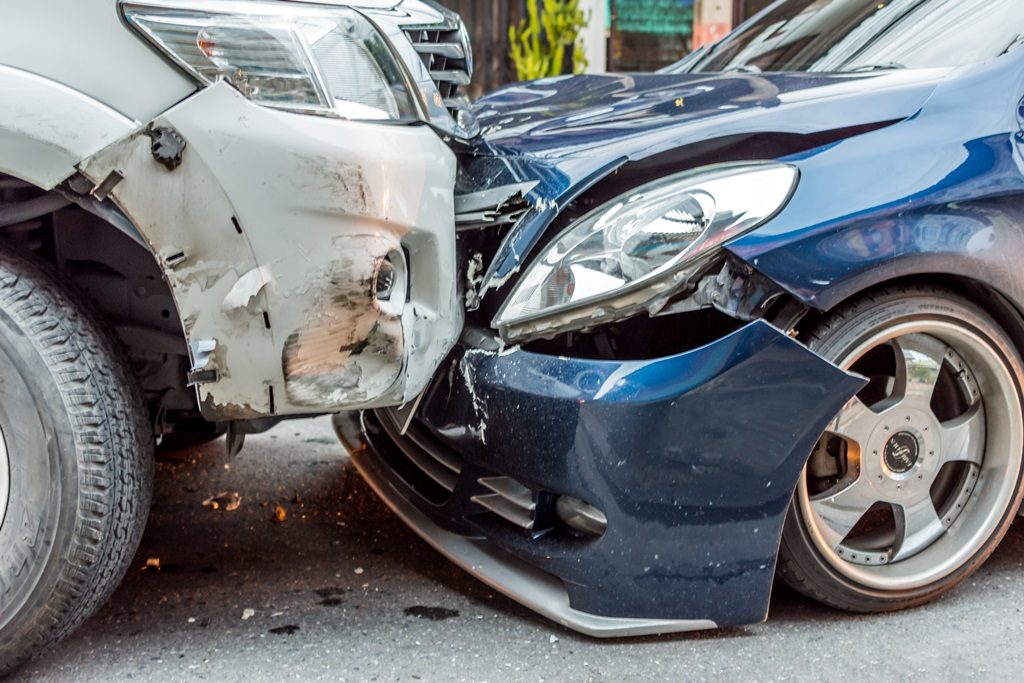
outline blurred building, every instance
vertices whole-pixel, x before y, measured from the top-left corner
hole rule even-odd
[[[706,43],[717,41],[738,24],[768,6],[774,0],[603,0],[606,7],[606,30],[609,40],[607,68],[614,71],[651,71],[674,62],[692,50]],[[590,0],[591,6],[601,4],[602,0]]]
[[[580,0],[592,21],[583,35],[591,72],[618,71],[651,71],[676,61],[701,44],[717,40],[739,23],[767,6],[773,0]],[[534,0],[439,0],[445,5],[459,12],[472,32],[477,71],[470,91],[476,96],[516,79],[508,57],[509,47],[508,30],[525,16],[525,2]]]

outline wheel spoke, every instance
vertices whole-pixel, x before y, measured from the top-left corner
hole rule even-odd
[[[896,384],[894,388],[894,396],[900,405],[908,404],[923,410],[930,410],[931,399],[942,367],[943,359],[948,349],[944,343],[930,336],[916,334],[901,337],[890,342],[896,353]]]
[[[863,448],[867,443],[878,422],[879,416],[858,398],[854,397],[846,405],[832,423],[828,431],[857,444]]]
[[[942,463],[954,461],[963,461],[973,463],[980,466],[983,459],[986,436],[985,414],[980,401],[969,409],[965,414],[941,425],[941,449],[939,455]]]
[[[945,528],[938,516],[933,503],[929,496],[912,505],[895,506],[896,532],[896,545],[892,560],[896,562],[913,556],[930,545],[945,532]]]
[[[825,540],[833,549],[837,549],[846,537],[871,506],[877,502],[877,497],[862,479],[858,479],[838,490],[834,489],[810,500],[811,505],[821,522],[819,529]]]

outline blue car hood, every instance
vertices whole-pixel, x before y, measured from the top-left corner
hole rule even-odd
[[[710,140],[768,133],[807,135],[907,119],[919,111],[949,70],[884,71],[853,74],[617,74],[564,77],[508,86],[478,101],[475,109],[483,130],[481,137],[462,153],[458,193],[472,205],[472,200],[495,195],[503,188],[518,188],[531,208],[505,238],[483,281],[482,291],[502,285],[518,268],[553,219],[567,203],[624,164]]]
[[[477,102],[476,109],[486,143],[498,154],[534,155],[552,158],[583,155],[607,157],[614,150],[635,159],[651,150],[705,135],[759,131],[806,133],[905,118],[918,110],[947,70],[921,70],[842,74],[788,73],[780,74],[696,74],[692,75],[622,74],[563,77],[509,86]]]

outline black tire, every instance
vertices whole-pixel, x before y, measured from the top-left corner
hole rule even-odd
[[[794,497],[785,522],[778,567],[778,577],[799,592],[827,605],[848,611],[866,613],[895,611],[925,604],[949,591],[980,567],[1000,543],[1016,516],[1024,490],[1021,469],[1016,475],[1003,477],[1001,481],[1008,481],[998,515],[990,533],[979,533],[971,546],[966,546],[963,555],[943,569],[945,574],[926,584],[894,589],[865,584],[852,579],[850,571],[840,571],[835,557],[829,558],[812,536],[803,507],[799,504],[800,488]],[[1016,418],[1020,420],[1021,382],[1024,372],[1020,356],[1010,338],[995,320],[977,305],[950,291],[931,287],[895,287],[873,293],[833,312],[804,337],[809,347],[824,357],[837,362],[862,345],[874,330],[893,324],[912,325],[934,320],[959,325],[992,347],[992,356],[1004,364],[1009,381],[1004,395],[1015,394],[1018,407]],[[1018,448],[1007,448],[1006,462],[1019,462],[1022,457]]]
[[[6,514],[0,516],[0,676],[10,673],[34,654],[68,635],[107,600],[125,573],[141,538],[151,499],[153,471],[153,443],[140,392],[125,363],[125,354],[91,309],[41,261],[0,246],[0,429],[5,447],[10,487]]]

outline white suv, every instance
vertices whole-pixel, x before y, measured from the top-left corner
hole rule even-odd
[[[202,439],[227,431],[229,447],[284,418],[406,403],[421,391],[462,330],[462,310],[457,293],[453,194],[456,166],[450,142],[474,137],[476,126],[459,87],[470,82],[471,50],[459,17],[426,0],[289,1],[179,0],[20,0],[0,11],[0,675],[72,630],[106,599],[125,571],[142,533],[150,497],[154,443],[163,438]]]

